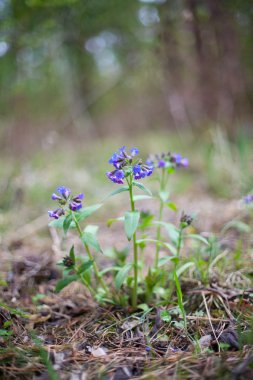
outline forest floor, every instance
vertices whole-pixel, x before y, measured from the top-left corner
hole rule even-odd
[[[37,207],[38,213],[34,212],[34,205],[40,194],[37,188],[30,191],[35,203],[24,209],[18,203],[20,194],[16,192],[18,210],[13,221],[15,228],[9,227],[15,209],[11,208],[1,215],[1,228],[3,232],[0,248],[1,270],[0,281],[0,379],[69,380],[95,380],[158,379],[219,379],[236,380],[253,378],[253,257],[252,220],[239,201],[238,193],[232,193],[230,198],[221,197],[219,193],[230,188],[233,178],[224,183],[223,189],[218,188],[216,196],[210,190],[223,177],[223,173],[217,174],[208,183],[198,180],[200,176],[197,163],[191,173],[192,181],[174,183],[174,200],[179,210],[198,213],[192,232],[206,236],[210,233],[215,234],[218,250],[217,254],[210,264],[207,257],[203,258],[203,273],[208,263],[208,276],[204,280],[191,271],[181,277],[181,283],[187,316],[187,331],[182,326],[182,318],[176,307],[176,293],[165,307],[150,304],[147,311],[110,305],[98,305],[80,283],[72,282],[59,293],[55,293],[55,285],[62,275],[58,264],[73,243],[80,249],[74,235],[70,232],[68,241],[56,230],[48,227],[48,216],[41,212],[43,206],[51,208],[50,195],[48,205],[44,202]],[[124,196],[120,195],[116,203],[109,203],[94,221],[100,227],[99,239],[105,250],[113,246],[120,251],[128,244],[120,225],[116,224],[109,228],[105,225],[108,217],[118,217],[125,208]],[[143,201],[139,208],[157,213],[155,201],[147,204]],[[146,253],[146,264],[151,267],[154,253],[151,246]],[[173,222],[177,221],[180,215],[167,212],[166,216]],[[171,315],[167,320],[162,315],[165,308]],[[106,265],[106,258],[102,257],[101,262]],[[42,181],[49,181],[49,174]],[[92,195],[92,188],[87,193]]]

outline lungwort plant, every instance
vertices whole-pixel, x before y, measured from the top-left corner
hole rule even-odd
[[[101,207],[102,203],[87,207],[83,207],[84,194],[73,196],[68,188],[61,186],[52,196],[52,200],[56,202],[57,206],[53,211],[49,211],[49,216],[54,219],[50,224],[51,227],[62,228],[66,235],[70,229],[76,231],[80,238],[85,251],[85,255],[76,255],[74,246],[72,246],[69,253],[60,264],[65,268],[63,278],[56,284],[56,290],[59,291],[73,281],[78,280],[84,284],[92,295],[98,302],[118,304],[125,306],[129,304],[135,309],[142,304],[143,309],[150,306],[167,305],[171,303],[172,295],[176,291],[177,299],[177,305],[182,315],[186,327],[186,317],[180,281],[180,275],[195,263],[189,262],[182,264],[181,252],[184,243],[184,239],[190,237],[201,240],[197,235],[189,235],[184,233],[185,229],[191,224],[192,220],[191,216],[182,214],[178,227],[169,222],[165,222],[163,213],[165,205],[176,212],[176,205],[170,200],[169,193],[167,188],[169,177],[178,167],[188,167],[188,160],[177,154],[163,154],[144,161],[139,156],[139,151],[136,147],[127,152],[126,147],[122,147],[110,157],[109,164],[113,166],[112,170],[105,173],[108,179],[119,186],[104,199],[123,193],[128,193],[129,207],[122,216],[108,221],[108,226],[117,221],[124,222],[124,229],[127,240],[132,243],[132,260],[128,257],[131,250],[128,248],[121,251],[114,250],[115,265],[99,269],[99,261],[96,261],[96,254],[103,253],[96,235],[98,228],[93,225],[82,226],[83,221]],[[158,190],[159,206],[158,220],[154,222],[154,216],[148,211],[144,212],[137,209],[136,204],[138,200],[149,200],[153,197],[151,192],[141,181],[152,175],[155,169],[158,175],[160,185]],[[150,269],[145,262],[145,249],[150,244],[155,244],[154,259],[154,264]],[[167,253],[160,258],[161,247],[165,249]],[[167,233],[166,239],[161,233],[163,227]],[[145,194],[135,194],[135,190],[140,190]]]
[[[84,194],[82,193],[76,196],[71,196],[71,190],[63,186],[57,188],[58,194],[54,193],[52,195],[52,199],[57,202],[58,206],[54,211],[48,211],[49,216],[56,219],[49,224],[53,227],[62,228],[66,235],[70,228],[74,228],[77,232],[81,240],[87,256],[84,259],[75,255],[74,246],[70,249],[69,255],[64,258],[62,264],[65,268],[65,275],[61,281],[56,285],[56,290],[59,291],[67,285],[72,282],[79,279],[89,290],[92,296],[99,294],[92,284],[91,271],[92,268],[96,280],[99,285],[98,289],[102,291],[106,297],[107,291],[107,287],[98,268],[96,261],[95,261],[91,250],[93,249],[98,252],[102,252],[100,245],[96,237],[97,228],[88,225],[85,229],[82,229],[80,223],[97,210],[102,204],[98,204],[88,207],[83,207]]]
[[[148,162],[143,163],[142,159],[136,158],[139,153],[138,148],[132,148],[129,155],[126,152],[124,145],[118,152],[114,153],[109,161],[114,167],[114,171],[107,172],[107,177],[116,184],[124,184],[125,180],[126,185],[113,192],[111,195],[115,195],[120,192],[127,191],[129,194],[130,210],[125,212],[124,221],[125,232],[128,240],[133,240],[133,262],[124,266],[118,273],[116,280],[116,287],[120,287],[129,271],[133,268],[134,275],[133,278],[132,305],[135,309],[137,305],[138,281],[138,275],[139,263],[138,248],[136,236],[136,231],[138,227],[140,216],[140,212],[135,207],[135,202],[133,188],[138,187],[149,195],[151,195],[151,193],[139,180],[149,176],[153,173],[154,165]]]

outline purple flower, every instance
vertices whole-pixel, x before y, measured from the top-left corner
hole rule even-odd
[[[129,161],[130,160],[139,153],[139,152],[138,148],[132,148],[130,152],[132,153],[129,155],[127,154],[125,150],[127,148],[124,146],[120,148],[119,149],[119,153],[115,152],[111,157],[108,162],[113,165],[117,169],[122,169],[123,167],[128,165]]]
[[[121,153],[125,153],[126,146],[122,146],[124,147],[119,148],[119,150]]]
[[[81,209],[82,207],[82,201],[84,197],[84,195],[85,194],[81,193],[75,197],[70,201],[69,206],[70,210],[75,211],[77,211]]]
[[[172,162],[176,164],[174,165],[177,167],[188,167],[188,159],[186,158],[182,158],[181,154],[174,153],[173,155],[172,153],[171,159],[172,157]]]
[[[116,169],[119,169],[124,166],[126,162],[126,158],[127,158],[125,153],[123,152],[125,151],[121,151],[121,153],[119,154],[115,152],[112,156],[108,162],[113,165]]]
[[[158,168],[163,168],[167,165],[166,164],[165,160],[161,159],[158,161]]]
[[[249,195],[243,197],[243,200],[245,204],[249,204],[253,202],[253,194],[249,194]]]
[[[124,183],[123,179],[125,176],[124,172],[122,171],[124,170],[115,170],[111,172],[107,172],[106,174],[109,179],[113,182],[118,184],[122,184]]]
[[[75,197],[71,196],[71,190],[63,186],[61,186],[57,188],[57,192],[61,195],[60,196],[55,193],[52,194],[52,200],[57,201],[60,207],[57,209],[53,211],[48,211],[49,216],[55,219],[59,219],[59,217],[65,214],[65,210],[67,206],[68,206],[70,210],[75,211],[79,211],[82,207],[82,201],[84,197],[84,193],[81,193],[76,196]]]
[[[62,196],[64,198],[67,200],[69,197],[71,193],[70,189],[67,188],[63,186],[61,186],[57,188],[57,190]]]
[[[139,149],[137,148],[132,148],[130,152],[131,152],[132,157],[133,157],[139,154]]]
[[[147,165],[150,166],[154,167],[154,163],[153,160],[149,159],[147,159],[146,162]]]
[[[183,167],[188,167],[189,163],[188,162],[188,158],[182,158],[180,165]]]
[[[152,174],[154,166],[152,162],[148,162],[145,164],[142,163],[142,160],[139,159],[135,160],[135,156],[139,154],[139,149],[135,147],[130,150],[130,154],[126,153],[126,147],[124,146],[119,148],[118,152],[113,153],[109,161],[109,163],[113,165],[116,170],[111,171],[106,173],[107,177],[113,182],[118,184],[122,184],[124,183],[123,179],[131,174],[137,180],[143,178]]]
[[[67,188],[63,186],[59,186],[56,191],[61,195],[59,195],[55,193],[53,193],[51,198],[55,201],[59,201],[58,202],[60,206],[64,206],[68,201],[70,197],[71,192],[70,189]]]
[[[134,166],[133,169],[134,179],[137,180],[145,177],[145,173],[142,170],[142,166],[138,164]]]
[[[73,198],[73,201],[77,203],[81,203],[84,198],[84,194],[82,193],[80,193],[80,194]]]
[[[83,203],[79,202],[78,203],[73,200],[69,203],[69,206],[70,210],[75,211],[77,211],[81,209],[82,208],[82,204]]]
[[[53,193],[52,196],[52,200],[61,200],[62,198],[55,193]]]
[[[134,179],[137,180],[144,178],[151,175],[153,171],[153,166],[145,164],[141,164],[141,165],[138,164],[133,167],[133,169]]]
[[[181,154],[175,153],[173,155],[172,153],[172,158],[173,162],[177,163],[175,164],[180,164],[181,160],[182,160],[182,158]]]
[[[49,216],[55,219],[59,219],[60,216],[64,215],[65,212],[64,211],[62,208],[59,208],[53,211],[48,211]]]
[[[154,167],[154,165],[151,165],[145,164],[143,165],[142,166],[142,171],[146,172],[145,173],[145,176],[149,176],[153,173]]]
[[[133,167],[133,171],[134,175],[136,175],[140,173],[141,171],[141,166],[138,164]]]
[[[154,159],[150,159],[146,162],[153,164],[153,167],[162,168],[172,168],[187,167],[188,165],[188,159],[181,156],[181,154],[175,153],[171,154],[170,152],[166,154],[164,152],[160,155],[156,155],[155,154]]]

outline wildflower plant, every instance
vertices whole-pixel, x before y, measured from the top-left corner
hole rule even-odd
[[[87,254],[85,260],[82,260],[75,255],[74,246],[70,250],[69,255],[64,258],[62,264],[65,269],[65,277],[56,285],[56,290],[60,290],[71,282],[80,279],[89,290],[93,297],[94,295],[94,288],[91,282],[90,269],[93,268],[94,275],[105,296],[107,293],[107,287],[102,277],[92,253],[92,249],[98,252],[103,252],[96,237],[97,228],[88,225],[83,231],[79,223],[92,214],[99,208],[101,207],[101,204],[97,204],[89,207],[83,207],[84,194],[82,193],[76,196],[71,196],[71,190],[64,186],[60,186],[52,196],[52,200],[57,202],[57,208],[52,211],[48,211],[49,216],[55,220],[50,223],[50,227],[63,228],[65,235],[70,228],[74,228],[78,233]]]
[[[124,146],[117,152],[113,153],[108,163],[113,165],[113,170],[106,173],[107,177],[113,182],[121,185],[126,184],[126,186],[121,187],[109,195],[115,195],[126,190],[129,194],[130,206],[131,210],[125,212],[124,221],[125,232],[128,240],[133,240],[133,263],[127,264],[118,272],[116,279],[116,287],[120,287],[124,281],[129,271],[133,268],[133,274],[132,305],[135,309],[137,305],[138,282],[139,270],[139,263],[138,246],[136,236],[136,231],[138,227],[140,216],[140,212],[135,207],[135,202],[133,190],[136,186],[151,196],[151,193],[139,180],[149,177],[153,172],[154,167],[152,163],[148,162],[143,163],[142,159],[136,157],[139,153],[138,148],[132,148],[128,154],[126,151],[126,147]]]
[[[169,200],[169,193],[167,189],[169,176],[179,168],[188,166],[188,160],[180,155],[168,153],[143,161],[139,156],[139,148],[132,148],[129,153],[124,146],[111,156],[109,163],[113,168],[106,173],[107,178],[115,184],[120,186],[105,198],[111,197],[123,192],[127,192],[129,200],[129,210],[125,211],[124,215],[108,221],[108,227],[115,221],[123,221],[125,234],[128,240],[132,242],[133,258],[131,262],[128,261],[129,247],[121,251],[112,248],[109,256],[114,259],[115,265],[106,267],[101,270],[95,260],[93,251],[102,252],[96,236],[97,226],[88,225],[83,229],[80,224],[102,205],[98,204],[83,208],[84,194],[73,195],[68,187],[60,186],[52,196],[52,200],[57,203],[57,207],[49,211],[49,215],[53,220],[49,225],[62,229],[66,235],[70,229],[76,230],[81,240],[85,250],[85,256],[76,256],[74,246],[72,246],[68,255],[63,258],[61,264],[64,269],[64,278],[57,283],[56,288],[57,292],[74,280],[80,280],[89,290],[93,298],[102,303],[107,302],[124,306],[128,304],[130,297],[132,306],[135,310],[140,302],[145,302],[147,309],[153,301],[158,305],[168,304],[174,291],[176,291],[178,307],[183,317],[185,329],[186,327],[186,316],[179,277],[186,270],[195,263],[193,262],[182,263],[181,251],[183,246],[184,239],[190,237],[197,240],[206,240],[198,235],[184,234],[185,229],[192,223],[192,216],[182,214],[178,228],[169,222],[163,221],[163,209],[166,205],[176,212],[176,205]],[[159,182],[159,199],[160,203],[158,221],[154,221],[154,216],[149,211],[141,212],[136,208],[136,200],[153,198],[151,192],[141,181],[152,175],[155,170],[158,174]],[[154,243],[156,247],[153,267],[149,268],[144,276],[145,258],[144,251],[148,243]],[[159,257],[160,247],[164,247],[169,251],[167,256]],[[165,240],[161,235],[161,228],[165,228],[169,237]],[[109,271],[109,276],[113,281],[111,286],[104,281]],[[146,193],[141,195],[134,195],[134,189],[138,189]],[[155,226],[155,238],[150,237],[151,230]],[[173,268],[169,271],[168,266],[171,262]]]
[[[176,206],[173,202],[169,201],[169,192],[167,188],[168,183],[170,175],[174,173],[176,169],[180,168],[184,168],[188,167],[188,159],[181,156],[181,154],[168,152],[167,154],[163,153],[160,155],[156,155],[148,161],[153,167],[157,169],[158,175],[159,187],[159,194],[158,192],[159,200],[159,212],[157,224],[156,238],[157,242],[156,247],[156,252],[154,266],[156,270],[158,269],[159,261],[160,244],[161,236],[161,230],[164,208],[166,206],[170,208],[174,211],[178,210]]]

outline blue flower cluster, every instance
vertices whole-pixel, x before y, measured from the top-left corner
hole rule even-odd
[[[57,201],[59,206],[56,210],[52,211],[48,211],[49,216],[55,219],[59,219],[59,217],[65,214],[65,211],[64,206],[68,206],[71,211],[77,211],[81,209],[82,207],[82,201],[84,197],[84,194],[82,193],[74,197],[71,197],[71,190],[63,186],[61,186],[57,188],[57,192],[61,195],[59,195],[55,193],[52,194],[52,200],[56,200]]]
[[[247,196],[243,197],[243,199],[244,203],[248,204],[253,203],[253,194],[248,194]]]
[[[171,152],[167,153],[168,154],[163,153],[160,155],[155,155],[155,156],[154,160],[150,159],[150,163],[153,163],[154,166],[158,168],[165,168],[170,167],[177,168],[184,167],[184,168],[188,167],[188,159],[181,156],[181,154],[175,153],[169,153]],[[156,163],[153,162],[156,161]]]
[[[108,162],[113,165],[115,169],[106,173],[107,177],[113,182],[119,184],[124,184],[124,178],[129,175],[133,174],[134,179],[137,180],[144,178],[151,175],[153,171],[154,167],[153,163],[147,162],[143,164],[141,159],[134,161],[134,157],[139,154],[138,148],[133,148],[130,150],[130,154],[126,154],[126,147],[124,146],[118,150],[120,152],[115,152],[112,156]]]

